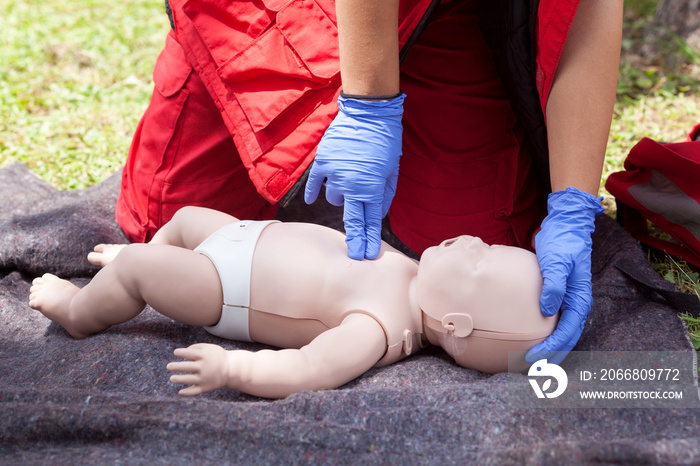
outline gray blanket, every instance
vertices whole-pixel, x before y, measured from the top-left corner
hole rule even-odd
[[[303,392],[278,401],[263,400],[226,389],[194,398],[180,398],[165,369],[174,348],[198,342],[213,342],[229,348],[261,348],[257,345],[223,341],[200,329],[179,324],[147,308],[137,319],[78,342],[27,305],[31,278],[48,271],[83,285],[96,270],[84,258],[96,243],[126,241],[114,219],[114,206],[119,188],[119,173],[97,186],[79,191],[59,192],[37,178],[19,163],[0,170],[0,393],[0,462],[61,463],[259,463],[397,464],[488,463],[700,463],[700,409],[523,409],[507,403],[507,384],[519,374],[487,375],[459,368],[438,350],[428,350],[393,366],[373,370],[339,389],[319,392]],[[665,350],[692,351],[683,322],[661,296],[631,281],[614,266],[623,258],[639,265],[647,280],[662,288],[674,289],[654,272],[637,243],[610,218],[599,216],[594,239],[593,272],[595,305],[577,350]],[[337,211],[313,209],[297,204],[281,212],[281,217],[338,224]]]

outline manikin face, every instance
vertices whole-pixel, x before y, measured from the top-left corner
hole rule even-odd
[[[417,296],[418,302],[425,315],[426,326],[436,332],[444,349],[461,364],[459,355],[466,350],[468,336],[460,337],[459,329],[454,335],[445,325],[452,315],[459,321],[485,334],[504,339],[503,335],[520,335],[541,332],[543,325],[550,330],[555,322],[546,322],[539,309],[539,300],[542,284],[541,272],[535,255],[531,252],[515,247],[495,245],[489,246],[477,237],[461,236],[446,241],[425,251],[421,258],[417,281]],[[470,335],[471,329],[467,328],[466,333]]]

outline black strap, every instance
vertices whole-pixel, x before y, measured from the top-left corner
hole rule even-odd
[[[389,95],[369,95],[351,94],[347,94],[341,90],[340,95],[341,97],[350,99],[361,100],[391,100],[395,99],[399,97],[404,93],[400,90],[398,93]]]
[[[399,61],[401,66],[405,60],[410,50],[422,33],[429,22],[432,15],[436,8],[440,4],[441,0],[432,0],[426,11],[404,46],[400,52]]]
[[[636,282],[656,292],[660,295],[679,313],[688,314],[694,317],[700,317],[700,300],[697,296],[677,291],[670,291],[652,283],[641,272],[638,264],[627,258],[623,258],[614,266],[619,270]]]
[[[175,30],[174,21],[173,19],[172,10],[169,3],[169,0],[164,0],[166,13],[172,30],[174,31]]]

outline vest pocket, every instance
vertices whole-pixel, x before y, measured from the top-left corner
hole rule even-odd
[[[193,68],[188,64],[181,47],[178,43],[172,30],[166,37],[166,43],[164,48],[155,63],[153,74],[153,79],[155,87],[163,97],[168,98],[175,96],[184,86]]]
[[[275,24],[251,42],[241,51],[218,68],[219,75],[231,90],[254,131],[259,132],[266,128],[287,109],[294,106],[296,115],[308,115],[318,104],[318,98],[313,91],[327,87],[339,72],[337,28],[313,0],[292,0],[277,13]]]

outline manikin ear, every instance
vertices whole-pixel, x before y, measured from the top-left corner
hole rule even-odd
[[[466,337],[472,333],[474,327],[472,318],[469,314],[459,313],[449,313],[444,316],[442,320],[442,326],[445,332],[446,333],[453,332],[455,337]]]

